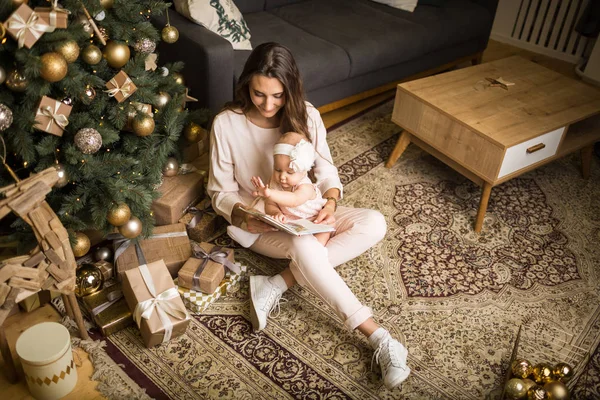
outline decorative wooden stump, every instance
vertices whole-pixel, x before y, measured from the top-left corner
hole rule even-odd
[[[31,226],[38,244],[28,255],[20,256],[5,260],[0,263],[0,346],[7,370],[7,376],[12,383],[16,380],[14,367],[2,325],[15,304],[43,289],[59,292],[68,299],[72,315],[77,324],[83,339],[89,339],[74,293],[76,274],[76,263],[66,230],[57,216],[44,199],[59,179],[56,169],[48,168],[40,173],[17,183],[0,189],[0,220],[12,212]]]

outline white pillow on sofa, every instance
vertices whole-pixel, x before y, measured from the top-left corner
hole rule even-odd
[[[214,32],[231,42],[235,50],[253,50],[250,41],[251,34],[242,15],[237,7],[232,0],[220,0],[216,1],[204,0],[174,0],[175,8],[180,14]]]
[[[417,5],[418,0],[371,0],[380,3],[385,4],[392,7],[411,12],[413,12]]]

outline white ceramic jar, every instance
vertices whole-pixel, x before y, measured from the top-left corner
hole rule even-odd
[[[70,336],[68,331],[63,325],[53,322],[45,322],[33,326],[24,331],[16,341],[16,351],[21,361],[29,389],[33,397],[39,400],[52,400],[61,398],[71,392],[77,382],[77,373],[72,354]]]

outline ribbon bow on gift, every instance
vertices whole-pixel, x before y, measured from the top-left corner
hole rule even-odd
[[[239,274],[241,273],[241,269],[239,265],[233,263],[227,259],[229,253],[222,250],[220,246],[214,246],[208,254],[202,247],[195,243],[192,245],[193,257],[204,260],[196,270],[193,277],[193,289],[198,290],[200,286],[199,283],[200,276],[207,264],[209,260],[222,265],[234,273]]]
[[[25,43],[27,33],[30,32],[34,36],[37,41],[45,32],[53,32],[55,28],[45,23],[38,23],[39,15],[34,12],[33,11],[26,22],[22,16],[17,13],[14,14],[6,26],[8,30],[13,29],[18,31],[16,35],[19,49],[23,47]]]
[[[51,26],[56,27],[57,23],[57,19],[58,13],[66,14],[68,15],[72,13],[68,10],[63,8],[58,7],[58,0],[54,0],[52,3],[51,8],[53,9],[49,12],[50,24]]]
[[[116,79],[113,77],[109,82],[114,88],[105,91],[109,97],[115,97],[120,91],[125,99],[133,93],[131,86],[133,82],[129,77],[126,78],[122,86],[120,88]]]
[[[211,211],[198,209],[197,207],[192,206],[187,209],[186,213],[189,213],[194,215],[194,216],[187,225],[188,230],[189,229],[193,229],[202,219],[204,215],[209,215],[213,216],[217,215],[215,213]]]
[[[67,117],[63,114],[58,113],[60,107],[62,103],[55,101],[54,108],[50,106],[45,106],[39,107],[37,111],[37,115],[41,115],[49,118],[48,125],[42,130],[46,131],[50,130],[53,123],[55,123],[63,130],[67,126],[69,122]]]
[[[109,292],[106,297],[107,301],[99,305],[91,310],[91,312],[94,316],[99,314],[118,301],[124,296],[122,291],[120,290],[116,290]]]
[[[141,323],[141,318],[150,319],[155,309],[165,330],[162,343],[168,342],[171,338],[173,328],[173,324],[170,319],[169,315],[177,319],[183,320],[189,318],[189,314],[181,302],[171,302],[170,300],[180,297],[176,287],[172,287],[159,294],[156,293],[154,282],[146,264],[142,264],[139,268],[142,277],[152,298],[141,302],[137,304],[133,314],[134,320],[139,328]]]

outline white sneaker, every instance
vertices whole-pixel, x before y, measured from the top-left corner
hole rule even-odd
[[[282,292],[280,288],[270,282],[268,276],[250,276],[250,295],[251,303],[250,312],[251,322],[254,330],[258,331],[262,330],[266,327],[267,319],[276,309],[275,317],[279,312],[279,303],[282,296]]]
[[[379,364],[381,368],[382,376],[385,386],[389,389],[393,389],[399,386],[409,375],[411,370],[406,364],[408,352],[406,348],[399,342],[386,332],[386,336],[382,338],[373,356],[373,360]]]

